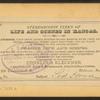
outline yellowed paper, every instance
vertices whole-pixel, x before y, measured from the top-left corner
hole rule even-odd
[[[99,96],[100,94],[100,63],[100,17],[99,19],[100,13],[100,4],[1,4],[0,7],[0,67],[0,96]]]

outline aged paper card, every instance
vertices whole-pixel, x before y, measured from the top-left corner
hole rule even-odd
[[[99,96],[100,94],[100,17],[100,4],[0,4],[0,96]]]

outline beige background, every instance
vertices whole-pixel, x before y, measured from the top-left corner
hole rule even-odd
[[[25,17],[25,18],[29,17],[42,18],[70,18],[74,19],[83,18],[94,19],[96,20],[100,18],[100,4],[0,4],[0,15],[1,19],[3,17],[8,18],[6,17],[13,18],[15,17],[20,18]],[[48,86],[50,85],[43,86],[37,85],[39,86],[33,85],[35,86],[30,86],[16,85],[12,86],[5,84],[7,85],[1,85],[0,88],[0,95],[3,96],[100,96],[100,87],[98,86],[64,86]]]

